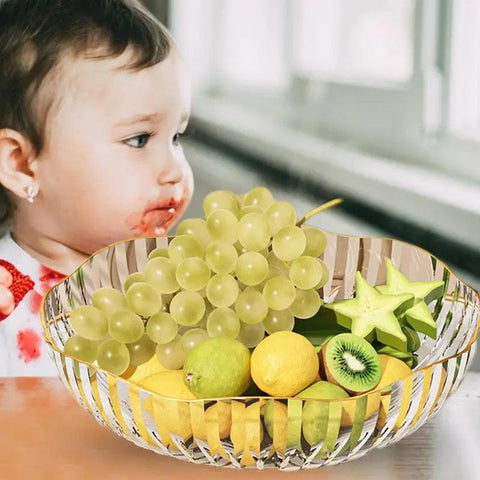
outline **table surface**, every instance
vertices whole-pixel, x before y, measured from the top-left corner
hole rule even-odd
[[[410,436],[392,446],[376,450],[357,460],[335,466],[296,472],[239,470],[193,464],[165,456],[143,449],[116,435],[109,429],[98,424],[88,412],[79,406],[58,378],[0,378],[0,479],[47,479],[51,480],[100,479],[131,480],[139,476],[142,480],[186,478],[205,479],[244,478],[349,479],[401,479],[410,478],[439,480],[456,478],[460,480],[478,479],[480,475],[480,463],[478,459],[480,440],[480,373],[469,371],[460,386],[435,417]]]

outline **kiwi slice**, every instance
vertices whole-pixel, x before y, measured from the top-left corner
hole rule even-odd
[[[349,392],[354,394],[363,393],[372,389],[378,384],[381,376],[381,366],[378,354],[370,343],[362,338],[350,333],[343,333],[335,336],[323,347],[321,353],[326,376],[329,381],[342,387]]]

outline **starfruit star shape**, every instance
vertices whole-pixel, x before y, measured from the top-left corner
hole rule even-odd
[[[355,298],[343,300],[330,304],[323,305],[326,309],[330,309],[334,313],[337,323],[351,330],[351,332],[371,342],[375,339],[384,344],[389,345],[401,351],[407,351],[407,338],[402,329],[397,316],[414,304],[414,295],[408,293],[396,295],[384,294],[378,291],[363,278],[361,273],[357,271],[355,276],[356,284]]]
[[[414,305],[405,311],[402,317],[412,327],[417,331],[425,334],[434,339],[436,338],[436,323],[427,305],[432,301],[439,298],[443,293],[444,285],[444,281],[433,281],[427,282],[411,281],[394,266],[390,259],[386,260],[386,285],[375,287],[380,293],[393,295],[396,294],[410,294],[414,295]]]

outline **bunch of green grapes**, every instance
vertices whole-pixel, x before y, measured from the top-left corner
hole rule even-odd
[[[221,335],[236,338],[249,348],[255,347],[267,333],[293,329],[295,318],[310,318],[318,312],[321,302],[318,291],[328,280],[328,269],[319,257],[326,247],[326,235],[316,227],[298,227],[294,208],[287,202],[274,201],[271,192],[262,186],[240,196],[228,191],[214,191],[206,196],[203,203],[205,218],[186,219],[179,224],[176,235],[165,248],[158,248],[150,252],[145,269],[130,275],[125,281],[123,293],[114,289],[102,288],[93,294],[93,305],[79,307],[71,313],[71,323],[76,333],[65,345],[66,352],[88,361],[97,360],[99,366],[119,375],[130,366],[136,366],[147,361],[155,354],[162,365],[170,369],[182,368],[186,353],[197,344],[207,338]]]

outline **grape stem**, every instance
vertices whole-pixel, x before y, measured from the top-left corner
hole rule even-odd
[[[305,223],[308,220],[314,216],[328,209],[338,205],[343,202],[343,198],[336,198],[319,206],[307,213],[297,222],[297,226],[299,227]]]

